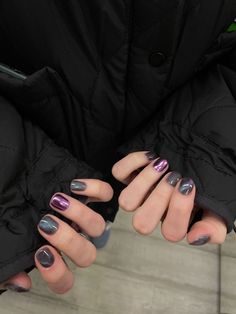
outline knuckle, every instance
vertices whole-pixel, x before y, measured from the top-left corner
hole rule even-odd
[[[167,241],[175,243],[181,241],[183,239],[183,235],[176,233],[171,232],[170,230],[165,230],[163,227],[162,230],[162,234],[163,236]]]
[[[139,233],[143,235],[147,235],[151,234],[153,230],[152,230],[148,224],[143,221],[139,217],[135,217],[134,215],[133,222],[133,226],[135,230]]]
[[[127,198],[124,191],[122,191],[120,195],[118,200],[119,204],[119,205],[123,210],[127,211],[131,212],[129,211],[134,211],[136,209],[132,203],[130,201],[128,197]]]
[[[91,248],[89,249],[88,249],[86,258],[84,259],[82,263],[80,263],[80,266],[83,267],[88,267],[92,265],[95,261],[97,256],[97,254],[95,246],[91,244]]]

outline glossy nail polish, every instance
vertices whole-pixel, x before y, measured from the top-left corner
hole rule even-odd
[[[49,235],[52,235],[56,233],[59,227],[59,224],[53,219],[49,216],[44,216],[40,221],[38,225],[40,229],[44,232]]]
[[[179,186],[179,192],[182,194],[187,196],[188,195],[191,193],[194,187],[194,183],[192,179],[188,178],[183,178],[181,181],[180,185]]]
[[[69,201],[66,198],[59,194],[57,194],[53,196],[50,202],[51,206],[52,205],[56,208],[60,210],[64,211],[68,209],[70,204],[69,205]]]
[[[209,242],[210,238],[209,236],[202,236],[200,237],[195,241],[191,243],[190,244],[190,245],[199,246],[203,245]]]
[[[36,254],[36,257],[39,262],[43,267],[48,268],[52,266],[55,260],[53,255],[49,249],[47,248],[42,248],[44,249],[40,249]]]
[[[27,292],[30,290],[28,289],[26,289],[17,285],[8,283],[9,284],[5,284],[4,287],[5,288],[8,290],[9,290],[20,293]]]
[[[155,152],[149,151],[146,153],[145,154],[146,156],[149,161],[152,161],[156,159],[157,157],[158,159],[158,156]]]
[[[85,191],[87,187],[87,184],[85,182],[73,180],[71,183],[70,188],[71,190],[76,191]]]
[[[163,159],[158,159],[153,165],[154,169],[158,172],[162,172],[162,171],[166,170],[169,165],[167,160]]]
[[[179,181],[180,181],[182,177],[180,173],[176,172],[172,172],[167,178],[167,182],[172,186],[175,187]]]

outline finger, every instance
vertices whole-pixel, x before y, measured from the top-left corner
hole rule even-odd
[[[24,272],[20,272],[20,273],[12,277],[3,283],[0,284],[0,289],[5,290],[5,289],[10,290],[16,292],[28,292],[30,289],[32,285],[32,283],[30,277]]]
[[[222,218],[212,212],[208,211],[209,210],[204,210],[202,220],[195,223],[187,235],[187,240],[189,244],[198,246],[199,245],[203,245],[207,243],[217,244],[221,244],[224,243],[227,234],[227,230],[226,225]]]
[[[68,224],[56,217],[51,215],[46,215],[39,221],[38,229],[40,233],[49,243],[60,251],[64,252],[76,265],[83,267],[87,267],[91,265],[95,261],[96,257],[96,249],[92,243],[79,234],[72,228]]]
[[[187,232],[190,218],[194,205],[195,191],[196,189],[193,181],[189,178],[183,178],[177,185],[171,197],[167,213],[164,221],[162,225],[162,234],[168,241],[173,242],[177,242],[182,240],[185,236]]]
[[[54,292],[58,294],[64,294],[72,288],[74,280],[72,272],[67,267],[59,254],[53,247],[49,246],[44,246],[37,251],[35,255],[35,263],[43,279],[47,284],[50,289]]]
[[[116,163],[112,168],[112,173],[115,178],[119,181],[125,184],[127,184],[127,180],[131,177],[133,172],[134,172],[138,169],[147,165],[158,157],[156,154],[148,151],[139,151],[141,152],[137,152],[131,153]]]
[[[100,215],[84,204],[73,198],[63,193],[58,193],[52,196],[50,201],[50,205],[54,210],[58,212],[65,217],[66,217],[75,223],[83,230],[89,235],[94,237],[99,236],[102,234],[105,228],[105,222],[102,216]]]
[[[86,179],[78,180],[80,179],[75,179],[71,182],[70,187],[71,191],[76,194],[89,196],[90,200],[92,200],[98,202],[107,202],[111,200],[113,196],[113,190],[111,186],[106,182],[96,179]]]
[[[167,160],[159,158],[144,168],[137,176],[121,193],[119,197],[119,204],[121,208],[127,211],[133,211],[137,209],[141,205],[144,200],[146,195],[153,185],[160,180],[161,176],[165,173],[169,166]]]
[[[176,172],[172,172],[165,175],[152,192],[142,205],[138,208],[133,217],[133,225],[136,230],[140,233],[146,235],[152,233],[157,227],[169,204],[171,196],[173,192],[176,185],[181,178],[181,174]]]

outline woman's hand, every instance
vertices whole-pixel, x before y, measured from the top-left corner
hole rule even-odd
[[[65,263],[60,253],[62,252],[72,260],[78,267],[88,267],[95,261],[96,255],[96,247],[82,234],[77,231],[81,230],[91,237],[97,237],[101,235],[105,228],[105,223],[104,218],[85,205],[91,202],[105,202],[110,200],[113,195],[113,190],[109,184],[100,180],[92,179],[82,179],[81,181],[75,180],[72,182],[71,187],[73,193],[88,197],[85,204],[69,196],[62,193],[57,193],[53,195],[50,202],[50,206],[57,212],[71,221],[71,225],[53,215],[47,215],[42,218],[38,225],[38,231],[49,243],[38,250],[35,255],[35,263],[42,277],[52,291],[59,294],[62,294],[70,290],[73,285],[73,275],[71,271]],[[20,273],[1,285],[0,289],[10,289],[19,292],[29,291],[31,285],[31,281],[29,276],[25,273]]]
[[[162,160],[154,153],[144,151],[131,153],[116,163],[112,169],[112,173],[115,178],[128,186],[121,192],[119,199],[119,204],[121,208],[129,212],[134,212],[133,219],[133,227],[140,233],[146,235],[152,233],[157,227],[161,220],[162,222],[161,231],[164,238],[171,242],[178,242],[185,238],[186,234],[188,242],[193,245],[201,245],[208,242],[220,244],[224,242],[227,232],[225,224],[221,218],[208,211],[204,211],[202,220],[194,224],[188,233],[188,228],[195,210],[194,205],[194,201],[196,190],[194,183],[190,178],[182,178],[180,173],[174,172],[167,172],[169,166],[167,160]]]

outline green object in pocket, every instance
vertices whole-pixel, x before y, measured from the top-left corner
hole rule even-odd
[[[236,31],[236,22],[235,22],[231,24],[227,30],[227,32],[232,32]]]

